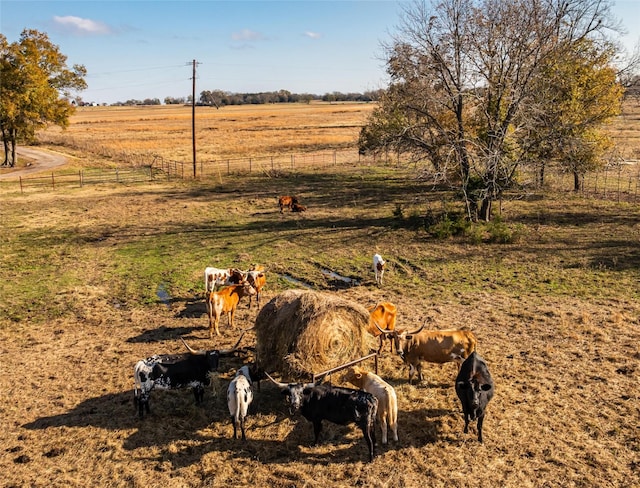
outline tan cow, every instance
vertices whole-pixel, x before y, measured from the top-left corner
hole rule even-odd
[[[396,306],[390,302],[382,302],[368,309],[370,314],[370,322],[367,330],[375,337],[379,336],[380,342],[380,346],[378,350],[378,354],[382,351],[384,344],[385,334],[381,333],[379,329],[389,332],[395,330],[397,311]],[[393,352],[393,337],[389,337],[390,352]]]
[[[262,289],[266,284],[266,277],[264,267],[260,265],[255,264],[246,272],[247,280],[253,287],[256,291],[256,301],[258,308],[260,305],[260,297]],[[252,295],[249,295],[249,308],[251,307]]]
[[[443,364],[449,362],[456,362],[459,368],[462,363],[476,348],[477,340],[472,331],[468,329],[424,330],[424,323],[420,328],[413,332],[399,331],[388,332],[379,328],[380,332],[393,339],[397,352],[405,363],[409,365],[409,382],[411,382],[414,372],[418,372],[419,382],[423,379],[421,361]]]
[[[347,371],[344,377],[346,381],[367,392],[372,394],[378,401],[377,417],[381,427],[382,433],[382,443],[387,445],[387,425],[391,430],[394,441],[398,442],[397,425],[397,416],[398,410],[396,393],[392,386],[387,383],[374,373],[363,371],[356,367],[351,367]]]
[[[220,336],[219,329],[219,323],[222,313],[227,314],[229,326],[233,328],[233,320],[236,308],[241,298],[246,295],[249,296],[257,294],[255,289],[248,281],[243,283],[226,287],[218,291],[213,291],[208,294],[207,298],[208,304],[207,308],[209,317],[210,337],[212,339],[214,328],[216,334]]]

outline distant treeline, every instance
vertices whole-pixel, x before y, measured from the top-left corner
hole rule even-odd
[[[304,93],[298,94],[283,90],[270,92],[250,93],[234,93],[220,90],[202,91],[196,104],[202,106],[213,106],[217,108],[230,105],[262,104],[277,103],[308,103],[312,101],[341,102],[363,102],[378,101],[384,90],[380,89],[358,93],[348,93],[334,92],[321,95]],[[124,102],[117,102],[111,105],[118,106],[145,105],[159,105],[163,103],[157,98],[140,100],[131,99]],[[192,96],[185,97],[167,97],[163,100],[165,105],[182,104],[192,104]],[[84,105],[81,101],[78,105]]]

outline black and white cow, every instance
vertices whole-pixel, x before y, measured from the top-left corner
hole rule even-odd
[[[219,358],[232,355],[236,350],[246,331],[244,331],[233,348],[225,350],[204,350],[198,351],[194,350],[182,339],[189,352],[181,354],[155,355],[139,361],[134,368],[134,402],[138,408],[141,419],[144,411],[150,412],[149,403],[150,392],[155,388],[164,389],[177,389],[191,387],[194,393],[196,403],[202,402],[204,395],[204,387],[210,384],[209,374],[219,367]]]
[[[457,395],[461,401],[465,422],[464,433],[468,433],[468,428],[469,422],[477,419],[478,441],[482,443],[482,427],[487,405],[494,394],[494,384],[486,363],[482,357],[473,351],[465,360],[462,364],[456,379],[455,388]]]
[[[333,386],[329,384],[307,383],[289,384],[278,382],[266,373],[268,379],[281,389],[282,394],[286,395],[292,413],[299,411],[309,421],[313,423],[315,439],[314,444],[318,443],[320,433],[322,429],[322,421],[326,420],[341,425],[356,423],[363,433],[368,447],[370,462],[374,456],[375,434],[374,426],[378,405],[378,401],[373,395],[362,390]]]

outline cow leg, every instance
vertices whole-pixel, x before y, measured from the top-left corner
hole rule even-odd
[[[479,416],[477,422],[478,437],[478,441],[481,443],[483,442],[482,433],[482,429],[484,417],[484,413],[483,415]]]
[[[362,431],[368,448],[369,454],[369,458],[370,462],[373,461],[374,455],[375,435],[375,431],[374,424],[373,420],[369,421],[366,420],[359,425]]]
[[[381,427],[382,437],[382,445],[387,444],[388,440],[387,433],[387,426],[388,428],[386,415],[382,415],[379,419]]]
[[[242,416],[240,418],[240,423],[242,440],[245,441],[246,441],[245,428],[245,418],[246,417]]]
[[[470,416],[468,412],[465,411],[464,414],[465,425],[463,431],[465,434],[468,433],[468,428],[470,420]]]
[[[314,445],[318,445],[319,438],[322,428],[322,421],[320,420],[315,420],[313,421],[314,429]]]
[[[237,439],[237,429],[236,420],[235,416],[232,415],[231,417],[231,421],[233,426],[233,438],[236,439]]]
[[[193,390],[196,404],[202,403],[204,396],[204,388],[202,385],[198,385],[193,388]]]

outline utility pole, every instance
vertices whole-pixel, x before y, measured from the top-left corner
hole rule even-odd
[[[197,168],[196,159],[196,143],[195,120],[196,80],[196,61],[194,58],[193,62],[192,89],[192,141],[193,163],[193,174],[194,180],[196,177],[196,166]]]

